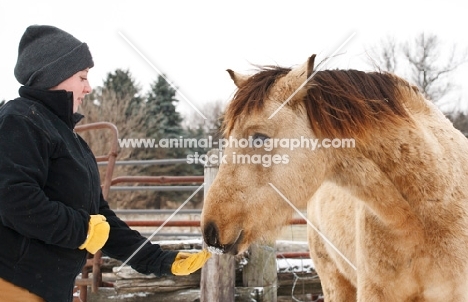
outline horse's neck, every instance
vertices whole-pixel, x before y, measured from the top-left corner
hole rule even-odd
[[[365,174],[364,179],[373,172],[380,178],[386,178],[409,203],[424,199],[436,200],[444,198],[444,194],[454,186],[458,185],[459,180],[466,177],[468,164],[466,153],[468,149],[467,141],[438,111],[434,111],[430,114],[414,115],[415,126],[411,127],[395,129],[389,129],[384,133],[377,134],[371,143],[359,150],[365,159],[362,164],[361,170],[349,171],[350,174],[354,174],[354,179],[359,179],[359,174]]]
[[[396,230],[408,231],[419,228],[414,208],[418,207],[429,201],[452,202],[454,194],[460,200],[468,198],[468,194],[459,191],[468,181],[468,159],[467,155],[468,145],[466,138],[453,128],[449,122],[437,114],[414,116],[415,123],[414,127],[396,128],[391,128],[384,132],[376,134],[373,140],[364,145],[357,145],[355,150],[337,150],[335,154],[336,166],[329,178],[338,185],[347,189],[355,196],[364,202],[379,219]]]

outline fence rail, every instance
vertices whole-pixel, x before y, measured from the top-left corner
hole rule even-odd
[[[114,165],[118,166],[119,165],[130,165],[134,166],[147,165],[161,165],[182,164],[187,164],[187,159],[185,158],[181,158],[179,159],[168,159],[146,160],[132,160],[120,161],[116,161]],[[110,164],[106,161],[103,161],[98,163],[98,165],[103,166]]]

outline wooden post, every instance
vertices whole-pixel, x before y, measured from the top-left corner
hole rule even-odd
[[[251,295],[260,297],[256,301],[271,302],[277,302],[277,275],[276,252],[275,244],[262,245],[258,244],[254,244],[249,247],[250,254],[248,262],[243,269],[243,281],[244,291],[249,291]],[[257,291],[263,289],[262,293]]]
[[[235,298],[235,260],[233,256],[229,255],[221,255],[213,254],[211,258],[206,263],[202,269],[200,285],[200,302],[234,302]],[[219,163],[217,159],[222,157],[218,149],[213,149],[208,152],[208,159],[205,165],[204,172],[204,196],[206,196],[209,189],[217,174],[219,167]],[[203,245],[206,248],[205,242]]]

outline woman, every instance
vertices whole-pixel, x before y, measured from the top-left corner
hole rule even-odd
[[[108,256],[125,261],[144,243],[143,248],[128,262],[133,268],[144,274],[167,275],[187,275],[199,269],[211,255],[205,251],[192,255],[162,250],[157,244],[145,243],[146,239],[137,232],[132,230],[116,216],[102,196],[98,169],[92,152],[83,139],[72,130],[82,116],[77,111],[86,94],[92,92],[87,78],[89,69],[94,65],[88,46],[66,32],[53,26],[34,25],[27,28],[19,44],[15,76],[23,86],[19,89],[20,97],[6,103],[0,110],[0,301],[51,301],[55,302],[72,301],[72,293],[75,279],[85,263],[88,252],[95,253],[100,249]]]

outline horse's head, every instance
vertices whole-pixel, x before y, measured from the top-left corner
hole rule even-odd
[[[314,137],[310,127],[305,109],[298,100],[304,98],[306,90],[300,87],[306,80],[312,69],[313,57],[306,64],[294,70],[283,68],[266,68],[251,76],[244,76],[229,70],[228,71],[238,89],[226,112],[224,123],[225,131],[223,157],[217,176],[206,197],[202,217],[203,236],[207,244],[229,253],[236,254],[247,249],[252,242],[261,239],[272,239],[277,233],[290,219],[294,210],[289,203],[302,207],[320,182],[324,174],[326,162],[320,151],[312,151],[311,141]],[[285,196],[287,202],[275,189]],[[310,147],[299,146],[302,138],[302,144]],[[315,160],[310,156],[315,154]]]
[[[202,215],[202,227],[205,243],[229,253],[236,254],[247,249],[250,244],[259,239],[271,240],[293,215],[294,207],[303,208],[325,179],[339,174],[340,169],[346,169],[346,161],[340,161],[344,152],[355,152],[353,143],[365,145],[371,131],[383,131],[389,123],[397,123],[407,117],[406,109],[398,99],[398,89],[394,88],[400,84],[393,76],[379,73],[366,73],[358,71],[313,71],[315,56],[311,56],[303,65],[293,69],[277,67],[265,67],[252,76],[246,76],[227,70],[238,88],[225,113],[224,122],[224,157],[217,176],[206,197]]]

